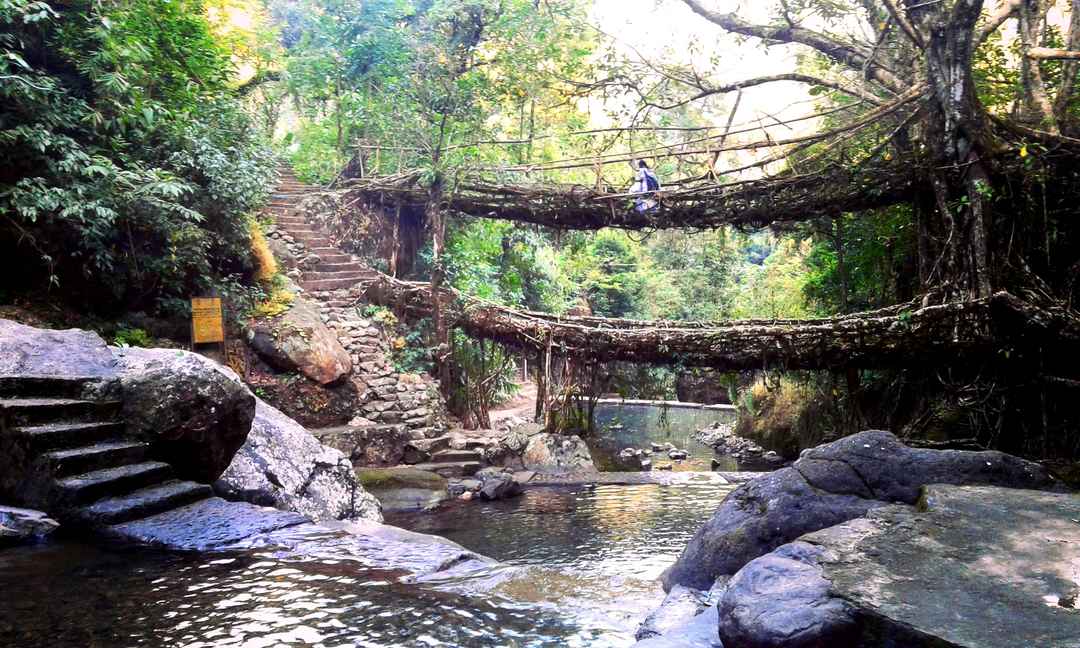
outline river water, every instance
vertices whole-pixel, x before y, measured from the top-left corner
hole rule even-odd
[[[601,401],[596,407],[594,420],[597,431],[590,444],[593,455],[601,470],[624,470],[633,468],[622,463],[618,457],[619,452],[627,447],[649,449],[651,444],[669,443],[688,453],[688,459],[678,463],[669,462],[667,457],[660,455],[653,457],[654,465],[671,463],[674,470],[707,471],[712,470],[713,449],[698,442],[693,436],[693,432],[718,422],[733,425],[736,415],[733,408],[722,406],[705,406],[682,403],[661,403],[645,401]],[[719,456],[722,470],[736,471],[741,468],[734,462]]]
[[[351,563],[255,551],[232,553],[180,553],[99,547],[63,540],[37,547],[0,550],[0,646],[31,647],[138,646],[204,648],[221,645],[254,648],[284,645],[337,646],[560,646],[631,646],[636,625],[663,597],[655,579],[732,487],[710,484],[674,486],[602,486],[595,488],[536,488],[513,500],[490,503],[453,503],[433,513],[394,517],[390,523],[450,538],[472,550],[503,561],[475,583],[404,584],[399,574],[368,570]]]

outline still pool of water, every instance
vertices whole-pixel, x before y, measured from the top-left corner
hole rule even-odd
[[[398,581],[400,574],[364,569],[356,564],[257,551],[234,553],[180,553],[95,547],[72,541],[0,551],[0,647],[135,646],[205,648],[213,646],[278,646],[619,647],[632,645],[635,626],[662,597],[654,578],[676,558],[688,539],[732,487],[691,483],[678,486],[603,486],[595,488],[534,489],[514,500],[490,503],[453,503],[434,513],[395,517],[390,523],[451,538],[472,550],[504,561],[479,583],[406,584]]]
[[[591,450],[601,470],[620,470],[633,469],[619,462],[618,453],[625,448],[649,448],[652,443],[670,443],[690,454],[688,460],[672,466],[677,470],[709,471],[714,454],[712,447],[703,445],[694,438],[693,432],[718,422],[733,424],[736,416],[733,409],[674,404],[670,406],[631,401],[598,403],[594,417],[597,433],[590,441]],[[723,470],[739,471],[739,466],[733,461],[722,466]],[[653,460],[654,464],[669,463],[667,456],[655,456]]]

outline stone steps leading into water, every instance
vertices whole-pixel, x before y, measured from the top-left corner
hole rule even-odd
[[[57,487],[64,501],[82,505],[91,503],[104,497],[124,495],[134,490],[163,482],[173,477],[173,469],[168,463],[154,461],[147,461],[139,463],[93,471],[57,480]]]
[[[104,422],[52,423],[39,425],[16,427],[9,430],[10,434],[22,437],[27,440],[32,449],[41,451],[90,445],[113,438],[117,438],[123,433],[124,427],[120,422]]]
[[[429,463],[434,464],[457,463],[478,462],[482,461],[482,457],[480,453],[474,450],[460,450],[449,449],[432,453]]]
[[[143,518],[187,505],[213,496],[211,486],[189,481],[167,481],[156,485],[135,490],[120,496],[101,499],[92,504],[81,509],[80,514],[87,519],[108,525],[119,524]]]
[[[455,461],[453,462],[428,462],[409,465],[398,466],[395,468],[415,469],[434,473],[446,478],[455,478],[470,477],[476,474],[483,467],[481,461]]]
[[[92,445],[45,452],[42,456],[53,474],[60,477],[106,469],[128,464],[137,464],[146,458],[149,445],[140,442],[120,440],[104,442]]]
[[[93,421],[112,417],[119,413],[120,405],[119,401],[99,401],[65,398],[10,398],[0,400],[0,414],[9,426],[23,426],[60,421],[71,422]]]
[[[0,399],[19,398],[53,398],[82,399],[88,387],[98,379],[92,377],[70,376],[5,376],[0,376]]]
[[[98,526],[126,522],[189,504],[212,495],[209,485],[178,481],[170,464],[149,459],[150,445],[127,435],[126,428],[119,419],[123,404],[119,401],[78,397],[100,393],[102,384],[95,378],[40,376],[0,376],[0,441],[0,451],[15,459],[13,473],[0,480],[16,497],[65,521]]]

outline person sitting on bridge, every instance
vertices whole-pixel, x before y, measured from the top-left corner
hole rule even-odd
[[[643,194],[635,200],[635,210],[641,213],[652,211],[658,208],[659,204],[655,192],[659,191],[661,187],[658,177],[644,160],[637,160],[631,164],[635,169],[635,180],[630,190],[631,194]]]

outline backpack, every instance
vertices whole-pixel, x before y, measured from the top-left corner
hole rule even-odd
[[[661,187],[658,178],[650,170],[646,170],[644,174],[645,184],[646,191],[658,191]]]

